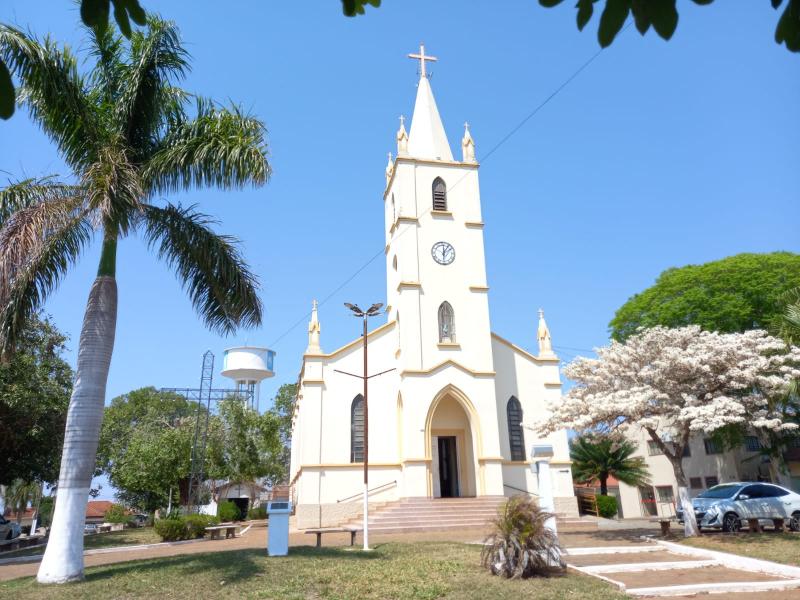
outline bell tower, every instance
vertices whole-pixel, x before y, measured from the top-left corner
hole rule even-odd
[[[389,318],[398,321],[398,358],[401,370],[429,370],[449,360],[475,371],[493,371],[482,219],[475,143],[466,123],[462,146],[462,160],[454,160],[432,91],[425,63],[438,60],[426,54],[422,44],[419,52],[408,56],[420,62],[417,92],[409,133],[402,116],[396,136],[397,154],[386,167],[386,188],[384,194],[387,274],[387,298],[390,309]]]

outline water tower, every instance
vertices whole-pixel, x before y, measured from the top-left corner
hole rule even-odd
[[[275,352],[264,347],[241,346],[229,348],[224,351],[222,375],[234,380],[236,384],[236,390],[242,392],[250,392],[251,407],[258,412],[259,408],[260,381],[274,376],[274,362]]]

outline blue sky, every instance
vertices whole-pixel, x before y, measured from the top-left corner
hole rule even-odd
[[[306,318],[312,298],[326,298],[383,248],[382,195],[387,151],[393,151],[398,115],[412,112],[418,67],[405,57],[424,39],[428,51],[438,57],[431,84],[455,154],[459,156],[463,121],[470,121],[479,159],[597,51],[596,20],[579,34],[570,2],[550,11],[529,0],[498,2],[384,0],[384,6],[354,20],[342,17],[339,2],[243,2],[142,0],[142,5],[178,22],[194,62],[185,88],[221,101],[233,99],[267,123],[275,176],[265,188],[236,192],[200,191],[169,197],[219,217],[219,230],[237,236],[263,285],[264,327],[225,339],[205,331],[171,272],[148,253],[140,237],[127,238],[119,247],[119,322],[107,398],[141,386],[193,386],[198,383],[202,352],[212,348],[220,365],[223,348],[236,344],[271,345],[277,352],[277,376],[264,385],[261,399],[270,397],[281,383],[295,382],[306,341]],[[643,39],[632,27],[483,163],[480,173],[493,330],[523,346],[535,349],[536,310],[544,307],[558,353],[565,359],[607,341],[607,325],[616,308],[668,267],[708,261],[741,252],[798,251],[800,57],[773,43],[777,14],[766,2],[719,2],[704,8],[681,0],[681,22],[669,44],[650,33]],[[0,123],[0,167],[2,179],[68,172],[51,145],[20,110],[11,122]],[[323,349],[332,350],[358,336],[359,325],[341,305],[345,301],[368,304],[385,298],[383,253],[320,307]],[[0,21],[16,23],[81,49],[83,37],[76,6],[67,0],[40,1],[4,0]],[[71,336],[69,359],[74,361],[84,304],[96,268],[98,249],[96,244],[46,304],[57,325]]]

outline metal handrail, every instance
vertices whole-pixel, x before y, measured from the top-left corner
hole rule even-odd
[[[398,485],[396,479],[395,481],[380,485],[374,488],[366,490],[368,494],[379,489]],[[345,502],[357,498],[362,497],[363,492],[359,492],[359,493],[337,500],[337,503]]]
[[[539,495],[535,493],[506,484],[503,486],[523,493],[524,493],[537,497],[539,497]]]

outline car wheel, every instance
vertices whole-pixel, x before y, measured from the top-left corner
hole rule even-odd
[[[800,511],[793,513],[789,521],[789,526],[790,530],[796,532],[800,531]]]
[[[722,529],[724,532],[733,533],[740,531],[741,527],[741,521],[739,517],[734,513],[728,513],[723,517]]]
[[[5,539],[8,540],[12,539],[12,531],[10,530],[6,533]]]

